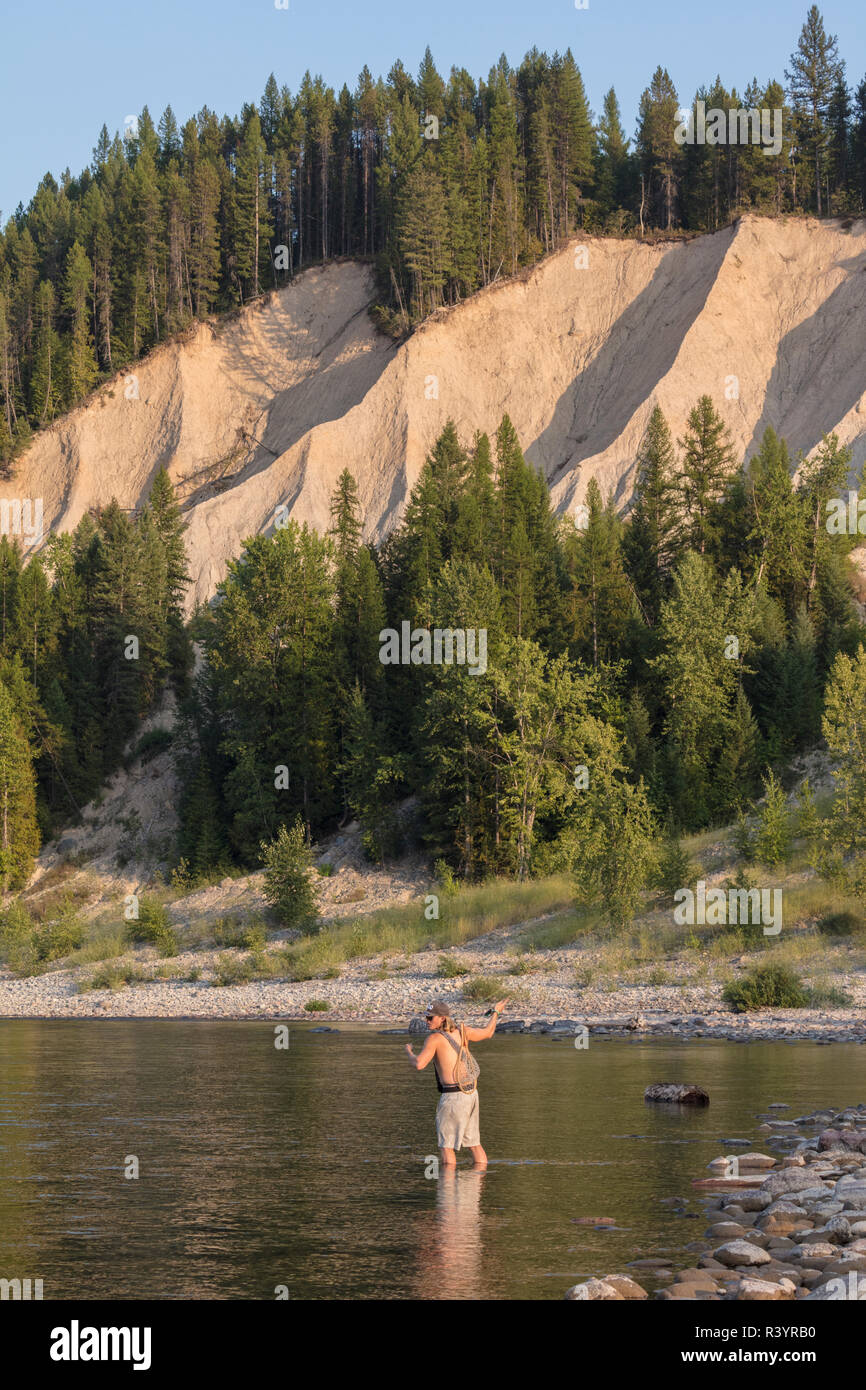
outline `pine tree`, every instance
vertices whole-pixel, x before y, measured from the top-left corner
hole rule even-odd
[[[97,378],[98,370],[90,328],[88,302],[93,279],[93,269],[81,245],[76,240],[67,257],[63,302],[69,320],[70,336],[66,369],[67,386],[66,391],[68,402],[73,405],[88,393]]]
[[[623,552],[626,569],[634,585],[645,621],[653,626],[658,619],[661,602],[669,586],[669,574],[676,555],[678,524],[676,510],[675,454],[669,429],[661,409],[656,405],[653,409],[637,458],[634,499],[630,519],[623,536]]]
[[[9,691],[4,683],[0,680],[0,888],[4,893],[24,886],[29,878],[40,843],[36,814],[35,780],[31,749]]]
[[[36,345],[33,370],[30,382],[30,407],[33,416],[41,425],[54,418],[62,406],[61,340],[55,329],[55,296],[51,282],[43,281],[39,286],[36,297],[35,326]]]
[[[568,542],[566,564],[572,586],[566,600],[570,620],[571,650],[576,659],[590,662],[594,668],[613,659],[621,647],[631,607],[631,591],[623,567],[621,524],[616,515],[611,497],[604,506],[597,482],[593,477],[587,491],[588,520],[585,529],[574,531]]]
[[[641,205],[641,229],[643,230],[644,205],[655,214],[656,224],[671,229],[676,219],[677,195],[677,173],[679,165],[679,150],[675,140],[675,133],[679,103],[675,87],[667,71],[658,66],[649,87],[641,95],[637,147],[643,178]]]
[[[603,111],[596,130],[597,150],[596,197],[613,230],[622,230],[622,211],[630,201],[627,185],[629,169],[629,144],[622,126],[620,107],[615,91],[612,86],[604,96]]]
[[[769,426],[762,437],[760,450],[748,464],[746,483],[752,521],[748,541],[757,551],[758,583],[766,575],[767,588],[782,601],[790,614],[805,595],[807,557],[806,546],[808,536],[802,498],[796,494],[792,481],[787,445]]]
[[[839,60],[836,37],[826,33],[822,16],[816,5],[812,5],[802,28],[796,49],[790,60],[791,68],[785,74],[789,84],[801,148],[810,160],[814,178],[815,205],[818,217],[822,215],[824,204],[822,193],[828,138],[829,110],[834,91],[844,71],[844,64]]]
[[[717,544],[719,539],[717,518],[714,513],[734,464],[734,453],[728,430],[714,408],[711,397],[704,395],[690,413],[685,437],[679,441],[682,457],[677,481],[683,513],[685,538],[690,546],[702,555]]]

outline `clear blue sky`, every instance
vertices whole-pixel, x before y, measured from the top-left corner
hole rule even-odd
[[[276,10],[273,0],[77,0],[3,0],[0,27],[0,118],[4,144],[0,169],[0,217],[4,223],[20,201],[27,205],[43,173],[78,172],[87,165],[103,121],[112,134],[147,103],[155,122],[168,103],[181,123],[207,103],[218,114],[236,114],[245,100],[258,101],[270,70],[294,92],[307,67],[338,89],[344,81],[352,88],[363,63],[383,77],[398,56],[414,75],[428,42],[442,76],[456,63],[483,77],[503,51],[515,65],[532,45],[549,52],[573,48],[595,113],[610,84],[617,89],[627,135],[633,134],[639,96],[659,62],[669,69],[681,99],[689,102],[696,88],[719,73],[726,85],[742,90],[751,77],[781,79],[808,8],[808,0],[733,0],[684,6],[680,0],[589,0],[588,10],[575,10],[574,0],[301,0],[289,0],[289,10]],[[865,0],[829,0],[821,8],[828,31],[837,34],[852,85],[866,74]]]

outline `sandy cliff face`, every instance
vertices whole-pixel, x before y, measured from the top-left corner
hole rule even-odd
[[[710,393],[728,423],[740,455],[754,450],[766,425],[773,425],[795,450],[811,451],[830,430],[853,447],[856,469],[866,460],[866,223],[775,222],[750,217],[713,236],[656,246],[604,239],[576,241],[521,280],[493,286],[454,309],[440,312],[398,348],[375,331],[366,311],[374,291],[366,268],[347,262],[307,272],[291,286],[219,326],[200,325],[183,340],[159,349],[36,439],[0,496],[44,498],[44,529],[70,529],[87,509],[115,498],[127,508],[141,504],[156,470],[166,465],[186,508],[193,585],[189,602],[209,597],[247,535],[271,528],[278,506],[324,530],[335,479],[345,466],[357,477],[368,537],[380,539],[395,523],[433,441],[450,416],[468,442],[475,428],[493,431],[507,411],[531,460],[544,469],[559,510],[574,509],[592,476],[624,506],[633,486],[635,454],[653,404],[659,403],[677,435],[699,394]]]

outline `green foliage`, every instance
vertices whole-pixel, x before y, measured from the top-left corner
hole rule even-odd
[[[478,976],[468,979],[462,987],[462,995],[464,999],[476,1002],[490,1002],[502,998],[506,991],[503,981],[499,978]]]
[[[771,962],[757,967],[739,979],[728,982],[723,991],[723,1000],[737,1013],[773,1007],[778,1008],[804,1008],[808,1006],[809,1000],[799,977],[785,965]]]
[[[796,834],[811,841],[818,835],[821,824],[821,819],[808,778],[804,780],[799,791],[796,812]]]
[[[437,971],[438,976],[444,978],[456,978],[470,974],[469,968],[461,964],[455,957],[443,955],[439,957]]]
[[[635,786],[627,780],[621,741],[612,727],[590,715],[580,723],[576,764],[588,769],[588,787],[575,793],[575,805],[571,821],[561,837],[564,856],[576,875],[579,895],[586,901],[600,903],[612,926],[623,927],[634,915],[653,870],[655,830],[652,814],[642,783]]]
[[[308,1012],[322,1012],[329,1011],[331,1006],[328,1001],[316,999],[310,999],[304,1005],[304,1010]]]
[[[265,872],[265,897],[276,910],[282,925],[295,928],[308,935],[316,932],[319,928],[317,903],[311,881],[312,855],[306,840],[302,824],[299,817],[290,829],[282,825],[274,841],[261,843],[261,851]]]
[[[264,925],[258,922],[242,922],[232,918],[224,918],[216,922],[212,929],[212,937],[216,945],[224,947],[243,948],[254,952],[263,950],[267,940],[267,933]]]
[[[862,935],[866,924],[861,916],[849,911],[827,913],[819,919],[817,925],[820,932],[824,935],[831,937],[849,937],[856,934]]]
[[[747,863],[752,863],[756,856],[756,833],[740,808],[737,814],[732,836],[732,841],[738,856]]]
[[[656,883],[671,900],[678,889],[689,886],[693,882],[695,875],[695,869],[688,853],[674,834],[670,833],[664,841],[658,859],[656,875]]]
[[[179,947],[176,934],[171,924],[167,907],[156,898],[141,897],[138,907],[138,918],[127,922],[126,930],[128,939],[135,944],[147,944],[155,946],[163,957],[177,955]]]
[[[770,772],[763,782],[765,793],[764,801],[758,814],[758,826],[755,841],[755,856],[762,863],[771,867],[784,862],[790,851],[791,835],[788,810],[784,791],[774,773]]]
[[[233,954],[223,953],[218,958],[214,967],[214,978],[212,982],[214,987],[227,987],[251,982],[254,977],[253,963],[250,957],[243,958]]]

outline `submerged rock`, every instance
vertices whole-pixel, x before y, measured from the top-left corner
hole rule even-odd
[[[704,1105],[709,1104],[709,1095],[703,1088],[693,1085],[670,1083],[655,1083],[647,1088],[644,1095],[644,1101],[654,1102]]]

